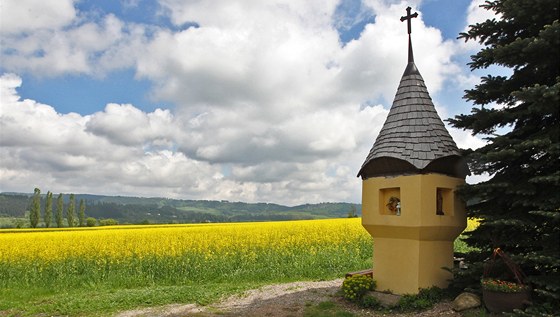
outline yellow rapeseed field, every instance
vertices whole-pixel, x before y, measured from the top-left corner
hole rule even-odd
[[[281,253],[296,249],[303,248],[312,254],[318,247],[338,246],[369,237],[365,230],[360,226],[359,219],[334,219],[311,221],[252,223],[184,225],[166,225],[145,227],[137,226],[103,227],[87,230],[61,230],[14,232],[0,234],[0,262],[7,263],[33,261],[62,261],[68,258],[106,259],[118,261],[133,257],[140,258],[148,256],[169,257],[181,256],[187,253],[203,254],[209,258],[237,253],[244,254],[266,249]]]
[[[243,275],[260,275],[264,278],[288,278],[292,275],[311,278],[319,278],[323,275],[336,274],[340,271],[358,269],[369,264],[372,252],[371,237],[360,225],[360,218],[305,221],[221,224],[130,226],[73,229],[12,231],[0,233],[0,281],[19,281],[51,283],[79,282],[85,280],[97,282],[109,279],[123,279],[127,276],[145,282],[228,278]]]
[[[125,226],[85,228],[15,230],[0,230],[0,286],[34,286],[94,285],[98,283],[110,283],[120,285],[143,285],[155,283],[175,284],[184,282],[238,280],[278,281],[282,280],[335,278],[347,272],[371,267],[373,247],[372,239],[362,226],[359,218],[300,221],[220,224]],[[478,222],[469,219],[468,230],[472,230]]]

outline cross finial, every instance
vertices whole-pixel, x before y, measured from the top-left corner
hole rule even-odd
[[[406,10],[407,11],[407,15],[400,18],[401,23],[402,22],[406,20],[407,20],[408,32],[408,43],[409,41],[408,50],[408,61],[409,63],[414,62],[413,55],[412,45],[411,40],[411,20],[412,18],[416,18],[418,15],[417,11],[416,13],[411,14],[411,7],[407,7]]]
[[[411,20],[412,18],[416,18],[418,15],[417,11],[413,14],[411,14],[411,7],[408,7],[406,8],[407,14],[406,16],[402,16],[400,19],[401,22],[408,20],[407,22],[408,30],[408,34],[411,34]]]

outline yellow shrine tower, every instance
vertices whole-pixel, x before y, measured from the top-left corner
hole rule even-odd
[[[452,276],[444,267],[453,268],[453,242],[467,225],[464,204],[456,194],[456,188],[465,182],[465,178],[470,172],[457,147],[436,111],[423,80],[414,62],[412,51],[410,21],[418,13],[410,14],[410,6],[401,21],[407,20],[409,37],[408,62],[388,116],[372,148],[358,174],[363,179],[362,198],[362,224],[373,237],[374,242],[373,269],[378,291],[391,291],[396,294],[417,294],[419,289],[433,286],[446,287]]]

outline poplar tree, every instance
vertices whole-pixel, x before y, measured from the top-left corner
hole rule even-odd
[[[81,227],[85,226],[85,202],[82,198],[80,201],[78,217],[79,221],[79,226]]]
[[[56,223],[59,228],[63,227],[63,197],[62,193],[60,193],[57,199],[57,207],[56,211],[55,218]]]
[[[44,214],[44,219],[45,225],[48,229],[49,228],[51,223],[52,217],[52,193],[49,191],[48,191],[46,196],[46,200]]]
[[[459,115],[448,121],[455,127],[467,130],[486,139],[488,144],[476,150],[466,151],[471,171],[477,174],[488,173],[492,178],[478,184],[465,186],[462,191],[467,200],[477,202],[467,207],[468,216],[481,219],[480,226],[469,235],[466,243],[479,249],[467,255],[471,265],[464,276],[470,276],[473,283],[482,276],[482,263],[489,258],[493,249],[499,247],[520,265],[534,289],[533,304],[526,315],[560,312],[560,115],[560,41],[559,0],[495,0],[485,2],[482,7],[497,14],[494,18],[470,26],[467,32],[460,34],[459,38],[477,41],[484,47],[471,58],[470,66],[472,70],[485,69],[493,65],[509,68],[512,75],[487,75],[472,89],[466,91],[464,98],[476,104],[470,114]]]
[[[40,194],[41,192],[39,188],[35,188],[34,191],[33,199],[32,200],[32,204],[30,212],[30,225],[32,228],[36,228],[39,222],[40,216]]]
[[[74,227],[75,206],[75,198],[74,194],[70,194],[68,207],[67,210],[67,218],[68,226],[70,227]]]

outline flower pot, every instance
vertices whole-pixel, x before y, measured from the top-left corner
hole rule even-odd
[[[489,311],[494,313],[505,312],[510,312],[516,309],[522,309],[526,305],[530,304],[530,298],[531,290],[527,288],[518,292],[505,292],[493,291],[482,289],[483,299],[485,305]]]

